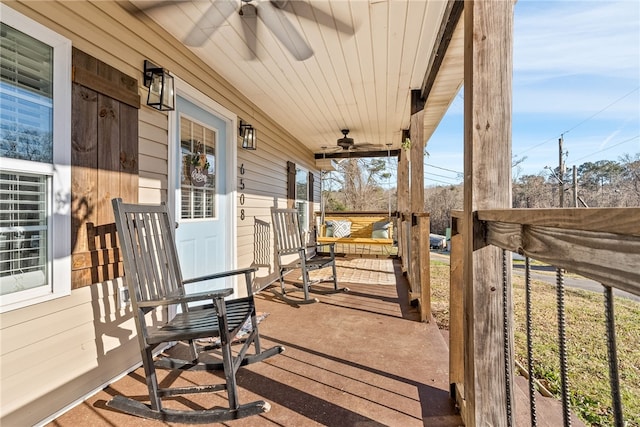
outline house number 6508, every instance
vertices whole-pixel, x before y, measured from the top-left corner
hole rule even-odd
[[[245,203],[245,194],[241,192],[239,202],[242,207]],[[245,185],[244,180],[243,178],[240,178],[239,183],[239,187],[241,191],[245,189]],[[240,213],[240,219],[243,220],[245,219],[245,210],[241,208]],[[244,175],[245,171],[244,164],[240,164],[240,175]]]

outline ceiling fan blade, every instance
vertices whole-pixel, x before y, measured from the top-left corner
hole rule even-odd
[[[198,47],[203,45],[209,38],[226,20],[237,9],[237,2],[234,0],[217,0],[212,3],[184,39],[184,43],[189,46]]]
[[[270,1],[278,8],[289,11],[297,16],[330,28],[335,27],[338,31],[347,35],[353,35],[355,32],[352,26],[338,19],[334,16],[322,10],[310,3],[300,1],[274,0]]]
[[[152,11],[155,9],[165,8],[165,7],[178,5],[184,3],[191,1],[192,0],[166,0],[148,1],[138,1],[132,2],[139,12],[143,12]],[[127,4],[123,2],[123,6],[127,9]]]
[[[278,8],[281,9],[285,8],[289,3],[289,0],[270,0],[273,5]]]
[[[316,154],[331,154],[343,151],[343,148],[339,146],[334,146],[328,147],[324,146],[326,147],[322,147],[321,151]]]
[[[309,58],[313,55],[313,51],[301,35],[280,9],[272,4],[270,1],[261,1],[258,16],[276,37],[296,59],[301,61]]]
[[[380,144],[364,143],[360,143],[358,144],[354,144],[351,148],[352,150],[357,151],[373,151],[382,150],[384,147]]]
[[[257,10],[253,4],[243,4],[241,10],[241,23],[244,39],[247,46],[248,58],[250,60],[255,60],[257,57]]]

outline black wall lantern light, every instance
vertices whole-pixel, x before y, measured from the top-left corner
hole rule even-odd
[[[147,60],[144,60],[144,86],[149,88],[149,92],[147,102],[148,105],[161,111],[173,111],[175,108],[175,100],[174,79],[167,70],[154,64]]]
[[[239,136],[242,141],[242,148],[252,150],[256,150],[257,146],[257,138],[256,131],[253,126],[240,120],[239,131]]]

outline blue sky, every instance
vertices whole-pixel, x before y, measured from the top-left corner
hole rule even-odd
[[[563,134],[566,167],[570,169],[583,163],[601,160],[618,160],[621,155],[640,153],[640,2],[633,0],[614,1],[570,0],[557,1],[519,0],[515,6],[512,140],[514,159],[526,158],[513,175],[541,174],[549,175],[544,166],[558,167],[558,140]],[[429,186],[460,182],[463,168],[463,92],[461,90],[426,147],[429,155],[425,162],[425,184]]]

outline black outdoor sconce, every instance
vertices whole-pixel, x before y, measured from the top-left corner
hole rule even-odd
[[[256,131],[253,126],[240,120],[239,131],[239,136],[242,141],[242,148],[252,150],[256,150],[257,146],[257,138]]]
[[[167,70],[154,64],[147,60],[144,60],[144,86],[149,88],[149,92],[147,102],[148,105],[161,111],[173,111],[175,108],[175,98],[174,79]]]

